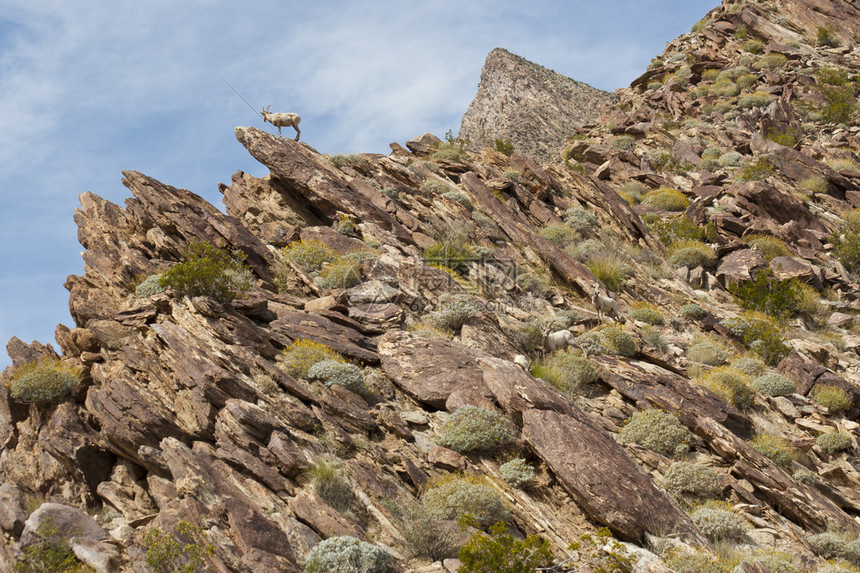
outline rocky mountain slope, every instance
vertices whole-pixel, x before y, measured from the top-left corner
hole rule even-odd
[[[476,150],[485,147],[493,147],[496,139],[511,143],[518,152],[540,162],[555,160],[566,139],[579,126],[594,122],[599,116],[603,107],[614,100],[614,95],[566,77],[498,47],[488,55],[482,70],[477,93],[461,121],[459,138],[470,142],[470,147]]]
[[[595,124],[578,127],[559,148],[562,160],[544,163],[423,135],[383,155],[324,156],[307,145],[247,127],[236,128],[237,139],[271,174],[261,179],[239,172],[222,188],[226,215],[193,194],[130,171],[123,181],[132,196],[122,207],[85,192],[75,216],[84,253],[84,274],[67,279],[74,326],[56,328],[57,347],[11,339],[6,347],[15,367],[3,371],[0,389],[0,531],[0,570],[65,570],[76,565],[106,571],[334,571],[350,551],[362,556],[364,571],[471,571],[503,536],[479,534],[502,520],[513,537],[547,544],[530,562],[559,571],[853,571],[860,564],[857,420],[860,410],[860,283],[860,134],[856,101],[860,63],[860,7],[840,0],[727,1],[674,42]],[[619,308],[619,317],[598,316],[591,301],[595,286]],[[497,544],[495,553],[522,558],[526,551]],[[563,348],[540,353],[546,332]],[[532,362],[530,372],[512,362],[519,353]],[[625,545],[610,544],[598,528],[605,527]],[[64,565],[39,569],[51,557]]]

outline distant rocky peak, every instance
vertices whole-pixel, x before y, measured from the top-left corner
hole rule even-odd
[[[462,119],[459,138],[469,140],[474,148],[493,146],[496,139],[510,142],[516,151],[539,161],[544,162],[557,157],[564,142],[577,127],[594,122],[599,116],[603,107],[614,100],[614,95],[564,76],[527,60],[501,48],[496,48],[488,55],[482,71],[477,93]]]

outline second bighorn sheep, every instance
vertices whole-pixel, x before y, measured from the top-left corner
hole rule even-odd
[[[599,282],[594,282],[594,292],[592,296],[591,301],[597,312],[598,316],[598,320],[601,320],[601,315],[611,314],[613,318],[618,319],[619,318],[619,311],[617,301],[609,297],[604,296],[600,294],[600,287]]]
[[[574,335],[568,330],[561,330],[547,334],[544,341],[544,348],[548,353],[552,353],[559,349],[563,349],[574,345]]]
[[[281,132],[281,127],[294,127],[297,133],[294,141],[298,141],[300,137],[300,132],[299,125],[301,118],[298,114],[292,113],[272,113],[268,111],[271,106],[267,106],[261,113],[263,120],[270,123],[278,128],[279,137],[282,137]]]

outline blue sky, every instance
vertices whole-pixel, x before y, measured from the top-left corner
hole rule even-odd
[[[128,194],[120,182],[122,169],[138,170],[174,186],[190,189],[222,209],[217,183],[228,182],[237,169],[262,177],[267,173],[236,141],[232,129],[239,124],[262,127],[259,117],[224,83],[225,79],[257,109],[270,104],[273,111],[293,111],[302,115],[302,139],[323,153],[389,152],[389,142],[402,142],[428,131],[442,137],[449,128],[456,134],[462,115],[475,94],[485,56],[499,46],[577,80],[611,91],[629,84],[665,46],[719,4],[718,0],[532,0],[397,2],[338,0],[317,2],[204,0],[180,2],[175,0],[121,1],[5,0],[0,20],[0,345],[11,337],[52,343],[57,322],[73,326],[67,307],[66,275],[84,273],[73,217],[80,192],[91,191],[121,205]],[[10,363],[4,350],[0,350],[0,368]]]

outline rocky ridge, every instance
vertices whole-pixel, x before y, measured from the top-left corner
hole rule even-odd
[[[144,571],[151,532],[176,533],[184,520],[206,534],[210,571],[300,571],[319,540],[346,534],[386,548],[394,558],[391,571],[455,572],[458,560],[416,543],[409,524],[428,503],[427,492],[458,475],[481,476],[507,508],[509,528],[517,535],[538,534],[550,544],[555,561],[574,570],[596,556],[568,547],[583,534],[605,525],[639,557],[638,571],[679,569],[678,553],[738,562],[746,571],[813,570],[826,565],[812,535],[837,530],[845,542],[860,535],[856,436],[860,411],[860,341],[854,326],[860,305],[857,277],[846,269],[835,246],[860,199],[860,131],[855,114],[842,124],[827,120],[823,69],[858,74],[860,14],[851,2],[811,1],[726,2],[672,44],[597,123],[580,127],[560,150],[563,160],[539,165],[524,154],[466,150],[426,134],[385,155],[327,157],[307,146],[251,128],[237,127],[236,137],[271,173],[262,179],[240,172],[222,189],[226,215],[193,194],[130,171],[122,181],[132,195],[123,208],[86,192],[75,216],[84,253],[84,274],[67,279],[74,327],[57,326],[58,355],[51,346],[12,339],[6,347],[16,368],[48,356],[81,369],[83,379],[67,396],[44,406],[15,401],[6,386],[15,372],[6,370],[1,388],[0,569],[9,570],[40,537],[40,523],[56,526],[79,559],[98,571]],[[136,291],[141,279],[175,266],[198,240],[241,254],[254,284],[234,301]],[[779,322],[780,348],[737,334],[737,318],[749,317],[730,291],[769,268],[776,277],[795,278],[814,289],[815,304]],[[712,469],[717,481],[712,498],[742,524],[743,536],[728,550],[668,485],[671,467],[682,460]],[[570,330],[594,379],[576,387],[534,376],[510,362],[520,352],[538,363],[540,334],[548,329]],[[463,406],[483,406],[505,417],[515,434],[503,449],[487,454],[438,445],[447,421]],[[323,344],[361,368],[365,392],[294,373],[284,352],[301,339]],[[754,392],[745,404],[705,380],[739,354],[790,379],[794,390],[783,395]],[[672,413],[689,432],[685,451],[662,453],[621,436],[636,414],[656,409]],[[282,248],[318,240],[336,254],[356,257],[360,282],[330,287],[319,272],[286,259]],[[599,320],[589,303],[597,273],[628,319],[622,327]],[[677,263],[677,240],[692,237],[707,243],[714,260],[700,265]],[[515,488],[503,479],[501,466],[510,457],[524,457],[537,471],[530,485]],[[855,404],[839,415],[813,398],[824,387],[841,388]],[[793,458],[777,461],[752,439],[776,434],[793,447]],[[318,484],[319,467],[333,468],[346,486],[340,502]],[[850,437],[847,447],[829,452],[816,438],[835,431]],[[466,249],[463,260],[429,256],[439,244]],[[670,189],[684,201],[664,204],[648,197],[655,189]],[[597,263],[608,258],[619,263],[618,275],[605,274]]]

